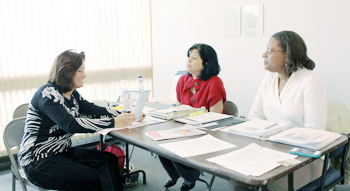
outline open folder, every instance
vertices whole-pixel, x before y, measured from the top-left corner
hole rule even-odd
[[[196,127],[208,130],[213,130],[237,124],[244,122],[244,120],[236,118],[231,115],[215,113],[216,112],[209,112],[199,115],[191,116],[180,118],[175,119],[173,120],[179,122],[184,123],[190,125],[196,126]]]
[[[336,140],[342,136],[341,134],[327,131],[323,130],[312,129],[308,128],[295,127],[288,130],[287,130],[275,135],[268,138],[269,141],[277,142],[291,145],[316,150],[318,150],[328,145]]]

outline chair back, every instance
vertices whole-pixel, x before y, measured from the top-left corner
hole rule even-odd
[[[225,113],[225,114],[232,115],[236,117],[238,116],[238,109],[236,105],[231,101],[226,100],[224,107]]]
[[[7,150],[8,149],[9,149],[8,152],[12,147],[19,146],[23,137],[24,133],[24,129],[26,117],[19,117],[21,118],[17,118],[9,122],[9,123],[5,128],[3,135],[4,142]]]
[[[350,136],[347,134],[343,134],[342,132],[342,135],[346,136],[348,139],[348,143],[327,154],[324,160],[323,172],[321,177],[306,185],[298,190],[299,191],[304,191],[329,190],[341,182],[342,184],[344,183],[345,173],[345,167],[350,141]],[[341,157],[341,163],[340,172],[335,168],[331,166],[327,171],[328,164],[329,159],[333,158],[335,157]]]
[[[27,115],[28,107],[29,107],[29,103],[25,103],[21,105],[16,108],[13,114],[13,119],[20,117],[23,117]]]
[[[16,147],[18,148],[21,143],[22,138],[24,134],[24,129],[26,117],[22,117],[14,119],[8,123],[4,130],[3,134],[3,138],[5,145],[6,151],[7,149],[8,154],[11,164],[12,174],[13,172],[12,181],[12,187],[14,191],[15,189],[15,181],[14,183],[15,176],[18,179],[21,185],[22,189],[26,191],[25,181],[23,179],[19,171],[19,167],[20,167],[15,158],[13,153],[12,152],[11,148]]]
[[[188,72],[184,70],[185,71],[177,71],[177,72],[174,77],[173,82],[171,86],[171,87],[170,91],[168,95],[170,99],[174,101],[176,104],[177,98],[176,87],[180,77]]]

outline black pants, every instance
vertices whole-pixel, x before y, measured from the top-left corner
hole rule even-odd
[[[174,161],[168,159],[161,156],[158,156],[164,168],[172,180],[175,181],[180,177],[181,177],[186,181],[187,181],[191,184],[195,184],[196,180],[198,180],[200,175],[200,171],[196,169],[183,165]]]
[[[67,153],[42,159],[25,167],[24,168],[28,178],[35,185],[48,189],[72,191],[75,190],[83,191],[91,190],[96,191],[100,190],[107,191],[123,191],[121,177],[119,173],[118,159],[114,154],[103,151],[78,148],[73,147]]]

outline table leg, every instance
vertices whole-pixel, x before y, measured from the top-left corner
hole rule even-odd
[[[128,178],[130,178],[131,174],[135,174],[141,172],[143,175],[143,184],[146,184],[146,173],[142,170],[140,170],[134,171],[130,173],[129,166],[129,145],[127,142],[125,146],[126,147],[125,149],[126,153],[125,156],[126,168],[127,166],[126,170],[126,174],[125,172],[122,176]]]
[[[261,187],[261,191],[268,191],[267,186],[268,185],[262,185]]]
[[[126,170],[126,173],[125,173],[121,176],[124,177],[128,179],[130,178],[131,174],[133,174],[141,172],[143,175],[143,184],[146,184],[146,175],[144,171],[142,170],[140,170],[134,171],[130,173],[130,171],[128,167],[129,167],[129,146],[127,142],[125,146],[126,147],[125,152],[126,152],[125,155]],[[116,138],[111,141],[104,149],[103,144],[103,135],[100,135],[100,150],[104,150],[105,149],[115,142],[116,140]]]
[[[288,175],[288,191],[294,191],[294,179],[293,172],[289,174]]]
[[[210,191],[214,182],[216,176],[214,175],[213,175],[209,185],[207,191]]]

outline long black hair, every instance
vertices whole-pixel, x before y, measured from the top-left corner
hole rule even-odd
[[[216,52],[211,46],[204,44],[195,44],[188,50],[187,55],[189,57],[192,51],[192,50],[196,49],[199,53],[200,56],[203,61],[202,66],[203,64],[204,69],[201,72],[200,79],[204,81],[208,80],[210,77],[218,75],[221,69],[219,65],[217,56]],[[189,72],[188,74],[191,76],[192,76]]]

